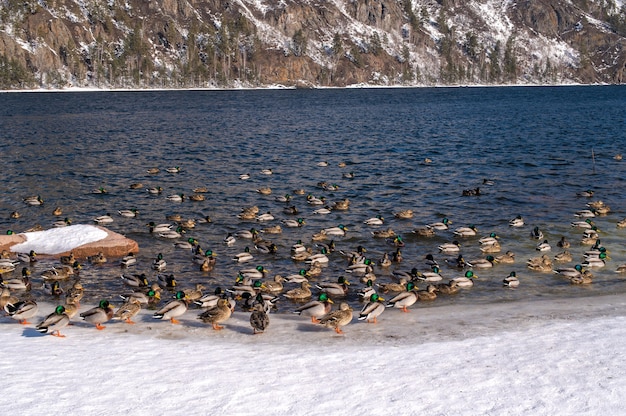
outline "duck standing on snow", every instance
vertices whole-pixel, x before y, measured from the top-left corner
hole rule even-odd
[[[377,323],[377,317],[383,313],[386,308],[383,303],[384,299],[374,292],[369,298],[369,302],[364,305],[360,312],[358,320],[364,320],[368,323],[372,322],[373,323]]]
[[[309,302],[297,308],[297,309],[293,312],[302,316],[310,316],[312,323],[319,323],[319,318],[329,313],[331,309],[333,302],[326,293],[322,292],[318,297],[318,299]]]
[[[406,290],[393,297],[387,304],[387,308],[388,307],[400,308],[404,312],[410,312],[407,308],[417,302],[418,298],[417,292],[417,288],[414,283],[408,282],[406,285]]]
[[[101,300],[98,306],[88,310],[80,314],[80,317],[87,322],[92,323],[96,325],[96,329],[101,330],[105,328],[102,324],[112,319],[114,313],[114,309],[107,300]]]
[[[29,324],[28,319],[33,317],[37,313],[38,309],[37,303],[33,300],[28,300],[24,301],[19,301],[13,304],[8,302],[4,307],[5,312],[12,318],[16,320],[23,325]]]
[[[218,325],[223,322],[224,322],[230,318],[232,313],[232,310],[228,299],[223,298],[219,299],[216,306],[208,309],[199,315],[198,314],[198,319],[202,320],[203,322],[212,324],[213,330],[220,330],[225,327]]]
[[[66,309],[62,304],[56,307],[54,312],[50,314],[45,318],[36,326],[36,330],[41,333],[44,334],[49,332],[51,335],[59,337],[66,337],[60,333],[60,329],[66,327],[70,322],[70,317],[66,313]]]
[[[263,303],[257,303],[253,305],[253,310],[250,316],[250,324],[253,329],[253,334],[263,333],[269,325],[270,321],[268,313],[264,309]],[[260,294],[257,296],[261,296]]]
[[[180,323],[176,318],[183,315],[187,311],[189,303],[184,292],[182,291],[178,291],[175,296],[175,299],[166,304],[165,306],[153,314],[153,318],[158,319],[170,319],[172,324],[178,324]]]
[[[319,324],[329,328],[333,328],[337,334],[343,334],[341,327],[345,326],[351,322],[353,317],[353,310],[347,303],[343,302],[340,305],[338,310],[332,311],[320,318]]]

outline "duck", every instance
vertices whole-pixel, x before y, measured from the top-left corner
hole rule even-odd
[[[252,254],[251,255],[250,250],[248,246],[246,246],[243,252],[235,254],[233,258],[234,261],[240,263],[250,261],[254,258]]]
[[[147,173],[152,175],[157,174],[161,171],[159,170],[161,169],[154,167],[146,170]]]
[[[292,206],[287,206],[283,208],[283,213],[287,215],[297,215],[300,213],[296,206],[294,205],[290,205]]]
[[[84,288],[80,282],[81,281],[77,281],[66,291],[66,303],[70,303],[75,305],[78,307],[80,306],[80,302],[84,295]]]
[[[573,284],[581,285],[586,284],[591,284],[593,280],[593,278],[592,274],[586,271],[581,274],[581,275],[573,277],[570,278],[570,283]]]
[[[353,310],[347,302],[342,302],[339,306],[339,310],[331,311],[319,319],[319,324],[326,327],[334,329],[337,334],[343,334],[341,327],[345,326],[351,322],[353,317]]]
[[[538,228],[540,227],[535,226],[531,232],[530,234],[531,238],[538,240],[544,239],[543,238],[544,236],[542,231]]]
[[[437,282],[442,280],[443,278],[440,273],[440,270],[438,266],[432,266],[432,267],[431,271],[417,273],[417,279],[420,280],[428,282]]]
[[[509,221],[509,226],[514,227],[520,227],[524,226],[524,221],[522,216],[521,215],[517,215],[517,216]]]
[[[178,226],[176,229],[172,229],[161,232],[158,233],[158,236],[162,238],[170,239],[174,239],[182,237],[182,234],[186,232],[185,231],[182,226]]]
[[[548,272],[552,271],[552,260],[545,254],[540,257],[531,258],[527,262],[527,267],[532,270],[543,272]]]
[[[134,218],[138,215],[139,211],[138,210],[133,208],[134,209],[126,209],[118,210],[118,214],[123,217],[128,218]]]
[[[275,219],[275,218],[271,213],[269,210],[268,212],[267,212],[263,214],[257,215],[255,219],[260,222],[271,221]]]
[[[405,290],[406,286],[406,284],[408,280],[404,278],[402,278],[397,282],[399,283],[394,282],[384,283],[378,283],[376,284],[379,289],[382,293],[395,292],[401,292]]]
[[[290,194],[286,194],[284,195],[276,196],[274,200],[277,202],[282,203],[288,203],[290,202],[292,198]]]
[[[312,323],[319,323],[319,318],[329,313],[331,309],[333,302],[329,297],[327,293],[323,292],[319,294],[317,299],[309,302],[297,308],[294,312],[295,313],[302,316],[310,316]]]
[[[7,303],[4,307],[5,312],[12,318],[16,320],[23,325],[29,324],[28,319],[33,317],[37,313],[38,309],[37,303],[33,300],[27,300],[23,301],[19,301],[15,303]]]
[[[66,308],[62,305],[58,305],[53,312],[45,317],[40,323],[36,325],[36,330],[43,334],[49,333],[54,336],[59,337],[66,337],[60,333],[60,330],[66,327],[70,322],[70,316],[66,312]]]
[[[379,230],[373,231],[371,232],[374,238],[392,238],[396,236],[396,232],[393,229],[389,228],[385,230]]]
[[[286,292],[283,296],[289,299],[299,301],[297,300],[302,300],[310,298],[312,294],[310,289],[311,285],[308,281],[301,282],[301,287],[292,289]]]
[[[186,198],[186,196],[182,193],[180,194],[172,194],[167,196],[166,199],[171,202],[175,202],[178,203],[183,202]]]
[[[30,278],[30,270],[25,267],[22,269],[22,273],[20,277],[8,279],[9,280],[2,280],[0,284],[1,288],[6,288],[10,290],[23,291],[28,291],[32,289],[32,284]]]
[[[347,229],[343,224],[340,224],[336,227],[332,227],[323,229],[321,232],[326,235],[329,236],[345,236]]]
[[[252,269],[243,269],[238,272],[244,277],[254,279],[260,279],[265,277],[265,276],[269,271],[262,266],[263,265],[258,265],[256,268]]]
[[[355,173],[353,172],[344,172],[342,175],[343,178],[348,179],[354,179],[355,177]]]
[[[284,289],[284,285],[283,284],[286,280],[285,278],[280,275],[276,275],[273,279],[265,282],[264,285],[265,286],[263,290],[264,292],[273,293],[280,293]]]
[[[129,189],[142,189],[144,185],[140,182],[135,182],[137,183],[132,183],[129,185]]]
[[[374,293],[369,296],[369,300],[363,307],[359,313],[359,320],[364,320],[368,323],[377,323],[377,318],[384,312],[386,308],[384,303],[383,303],[385,299],[381,297],[376,293]]]
[[[519,280],[517,276],[515,271],[511,271],[509,275],[503,279],[503,285],[507,287],[514,288],[519,286]]]
[[[165,232],[170,231],[174,228],[174,225],[169,223],[163,223],[157,224],[153,221],[151,221],[147,224],[146,224],[149,228],[149,232],[157,234]]]
[[[185,293],[185,297],[188,301],[193,302],[202,298],[203,294],[202,292],[205,288],[205,286],[199,283],[196,283],[194,288],[192,289],[184,289],[183,292]]]
[[[234,233],[233,236],[236,238],[250,239],[254,239],[258,234],[258,230],[254,229],[256,228],[252,228],[248,230],[241,230]]]
[[[172,274],[158,274],[157,276],[157,280],[160,287],[167,289],[173,289],[177,287],[178,283],[174,275]]]
[[[335,202],[332,207],[333,210],[344,210],[342,211],[348,210],[351,202],[346,198],[346,199],[338,201]]]
[[[98,224],[109,224],[115,221],[114,220],[110,215],[111,214],[106,214],[94,218],[93,221],[97,223]]]
[[[388,307],[398,308],[405,312],[410,312],[407,308],[411,306],[418,301],[418,297],[417,292],[417,288],[414,283],[408,282],[405,287],[405,291],[401,292],[389,300],[389,302],[385,305]]]
[[[196,252],[192,258],[192,262],[199,265],[203,265],[208,262],[209,266],[213,267],[217,260],[217,254],[210,249],[202,251],[197,245]],[[244,251],[245,253],[245,248]]]
[[[179,166],[175,166],[164,170],[168,173],[178,173],[180,172],[180,168]]]
[[[471,237],[476,235],[477,233],[477,228],[473,225],[471,225],[467,227],[461,227],[454,230],[454,235],[456,235],[462,237]]]
[[[33,250],[31,250],[27,253],[17,253],[17,259],[19,262],[26,263],[32,263],[37,262],[37,253]]]
[[[458,287],[463,288],[468,288],[473,286],[474,285],[474,281],[478,276],[471,270],[467,270],[463,276],[452,279],[456,284]]]
[[[421,237],[434,237],[436,234],[434,229],[427,226],[423,227],[420,227],[411,231],[415,234],[416,234]]]
[[[502,264],[510,264],[515,263],[515,253],[509,250],[506,253],[498,256],[496,256],[496,262]]]
[[[328,206],[323,206],[325,207],[319,208],[313,211],[313,214],[320,215],[327,215],[331,213],[332,212],[332,208]]]
[[[424,290],[418,290],[417,292],[418,300],[421,301],[431,301],[436,299],[437,297],[437,287],[433,285],[428,285],[426,289]]]
[[[151,194],[152,195],[158,195],[162,193],[163,189],[162,187],[158,186],[156,187],[151,187],[147,189],[147,192]]]
[[[181,322],[177,318],[183,315],[188,309],[189,303],[187,297],[183,291],[177,291],[173,300],[169,302],[159,310],[153,314],[153,318],[162,320],[169,319],[172,324],[178,324]]]
[[[200,193],[194,193],[188,197],[190,201],[193,201],[198,202],[203,201],[206,199],[204,195]]]
[[[594,195],[594,191],[589,189],[588,190],[577,192],[576,195],[580,197],[584,197],[589,198],[593,196]]]
[[[328,253],[327,249],[324,246],[320,251],[320,253],[313,254],[306,258],[305,262],[309,264],[317,263],[321,265],[325,265],[329,263],[329,259],[327,255]]]
[[[60,268],[54,267],[51,269],[44,270],[41,274],[42,278],[46,281],[53,280],[64,280],[76,274],[75,272],[80,268],[80,264],[76,261],[73,266],[66,265],[62,265]]]
[[[606,252],[602,252],[596,257],[589,257],[581,264],[585,267],[592,268],[600,268],[605,266],[606,264],[607,255]]]
[[[626,216],[625,218],[617,222],[616,225],[617,228],[626,228]]]
[[[131,319],[138,314],[141,309],[141,301],[136,297],[129,297],[124,304],[122,304],[114,314],[112,319],[117,320],[122,320],[128,324],[135,324],[135,322]]]
[[[544,241],[540,243],[536,246],[536,250],[541,252],[550,251],[551,249],[551,247],[547,240],[544,240]]]
[[[262,187],[255,190],[259,193],[263,195],[269,195],[273,192],[272,191],[270,187]]]
[[[370,218],[364,221],[363,223],[367,225],[375,226],[382,225],[384,222],[384,218],[380,215],[375,216],[377,217]]]
[[[246,180],[250,179],[251,175],[248,173],[243,173],[245,174],[240,174],[239,177],[240,180]]]
[[[316,288],[326,293],[331,296],[345,296],[347,295],[350,283],[344,276],[339,276],[336,283],[330,282],[324,282],[316,284]]]
[[[460,251],[460,247],[461,245],[458,240],[453,240],[455,241],[451,242],[444,243],[438,246],[438,248],[441,253],[448,254],[455,254],[459,252]]]
[[[615,272],[618,273],[626,273],[626,263],[624,264],[622,264],[617,267]]]
[[[567,277],[569,278],[579,276],[583,273],[583,267],[581,264],[577,264],[573,267],[563,267],[555,269],[554,272],[555,273],[561,276]]]
[[[88,256],[87,259],[89,263],[94,264],[102,264],[107,262],[107,259],[103,252],[99,251],[101,252],[99,252],[92,256]]]
[[[198,319],[202,320],[205,323],[211,323],[214,330],[222,330],[224,327],[219,324],[224,322],[230,318],[232,313],[230,302],[224,298],[218,299],[217,306],[208,309],[198,315]]]
[[[585,209],[583,210],[575,211],[574,216],[584,218],[594,218],[596,215],[594,211],[590,209]]]
[[[558,253],[554,256],[554,260],[557,262],[564,263],[571,262],[573,259],[573,257],[569,250],[565,250],[559,253]]]
[[[131,293],[127,295],[119,295],[124,301],[128,301],[131,299],[135,299],[142,305],[151,305],[155,304],[159,302],[161,298],[160,294],[161,288],[157,283],[153,283],[147,291],[136,291]]]
[[[444,217],[441,222],[436,222],[428,224],[427,223],[427,227],[436,230],[440,231],[444,231],[449,229],[449,225],[452,224],[452,220],[451,222],[447,217]]]
[[[162,271],[166,269],[167,263],[162,253],[158,253],[157,257],[152,261],[151,267],[152,269],[158,271]]]
[[[260,171],[261,174],[267,175],[271,175],[273,174],[273,170],[270,168],[265,168]]]
[[[61,207],[60,206],[56,206],[52,212],[52,215],[57,216],[59,216],[63,214],[63,211]]]
[[[72,222],[71,219],[70,219],[66,217],[62,220],[57,221],[53,222],[53,227],[57,228],[64,227],[71,225]]]
[[[305,220],[302,218],[299,218],[295,219],[283,219],[281,222],[283,225],[289,228],[296,228],[301,227],[306,224]]]
[[[398,280],[405,279],[406,281],[415,280],[416,280],[418,276],[418,269],[414,267],[410,271],[400,270],[395,270],[391,273],[395,278],[400,279]]]
[[[453,280],[451,280],[446,283],[440,283],[436,285],[437,290],[438,292],[443,294],[450,295],[458,293],[460,289],[457,282]]]
[[[80,313],[80,317],[87,322],[95,324],[97,330],[102,330],[106,328],[102,324],[112,319],[114,313],[114,309],[110,304],[108,300],[104,299],[100,301],[98,306],[90,309],[84,312]]]
[[[136,264],[137,260],[137,258],[135,254],[131,252],[130,252],[120,260],[120,266],[123,268],[127,268]]]
[[[478,241],[480,245],[489,245],[494,244],[499,242],[498,239],[499,239],[498,235],[494,232],[491,232],[488,236],[480,238]]]
[[[314,206],[326,205],[326,198],[324,197],[316,197],[310,194],[306,196],[307,204]]]
[[[590,229],[595,225],[591,219],[587,218],[583,221],[575,221],[571,222],[571,226],[573,227],[586,229]]]
[[[262,333],[266,330],[270,323],[269,314],[265,311],[262,303],[258,303],[253,306],[253,309],[249,319],[250,324],[253,330],[254,335]]]
[[[497,253],[501,251],[501,244],[497,241],[494,242],[489,244],[481,244],[480,248],[481,252],[486,253]]]
[[[4,310],[4,307],[8,304],[15,304],[20,301],[19,300],[16,296],[11,295],[10,291],[11,290],[5,287],[3,287],[0,296],[0,308]]]
[[[123,282],[128,286],[137,288],[138,287],[148,287],[149,283],[145,274],[141,273],[142,274],[123,274],[120,276]]]
[[[392,261],[389,256],[389,254],[385,252],[382,257],[378,262],[377,264],[381,267],[385,268],[391,266],[393,262]]]
[[[255,245],[255,249],[259,252],[265,254],[274,254],[277,252],[278,248],[279,247],[275,244],[267,241],[260,241],[256,244]]]
[[[44,282],[42,289],[46,294],[53,296],[61,296],[64,292],[64,291],[61,287],[58,281],[54,280],[56,281],[48,282]]]
[[[300,269],[298,273],[292,274],[290,274],[284,277],[285,281],[289,283],[297,283],[308,282],[308,277],[309,279],[310,275],[306,269]]]
[[[15,219],[19,219],[21,216],[21,214],[17,211],[13,211],[12,213],[11,211],[10,218]]]
[[[570,242],[566,240],[565,236],[562,236],[560,240],[557,243],[557,247],[566,249],[571,247],[569,246],[571,246]]]
[[[413,218],[414,213],[413,210],[409,209],[404,209],[406,210],[397,211],[399,212],[394,213],[394,217],[400,219],[409,219]]]
[[[23,199],[23,200],[27,205],[36,206],[42,205],[44,204],[44,200],[38,195],[34,196],[30,196]]]
[[[226,237],[223,239],[223,243],[230,247],[234,245],[236,242],[236,238],[232,233],[228,233]]]

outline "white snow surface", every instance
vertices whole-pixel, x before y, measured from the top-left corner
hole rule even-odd
[[[98,241],[107,237],[107,232],[95,226],[91,225],[78,224],[64,227],[54,228],[42,231],[30,232],[19,234],[26,237],[26,241],[11,247],[9,251],[20,253],[27,253],[33,250],[39,254],[59,254],[73,249],[82,245]]]
[[[623,358],[623,346],[626,341],[626,302],[618,296],[509,304],[413,308],[408,314],[392,308],[382,314],[377,325],[355,320],[344,328],[344,336],[312,323],[306,318],[290,314],[272,315],[268,331],[253,336],[246,313],[236,311],[219,332],[197,319],[198,310],[188,310],[178,326],[151,318],[152,311],[142,311],[133,326],[119,321],[108,322],[103,332],[80,320],[61,331],[65,339],[37,333],[32,325],[20,325],[8,317],[0,317],[1,366],[4,380],[0,404],[7,414],[41,415],[78,413],[92,415],[126,414],[141,415],[166,414],[294,415],[415,414],[444,415],[578,415],[623,414],[623,387],[626,380],[626,362]],[[29,320],[34,324],[55,308],[53,304],[39,304],[39,316]],[[95,305],[82,305],[82,311]]]

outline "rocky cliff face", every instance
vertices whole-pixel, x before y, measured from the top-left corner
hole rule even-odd
[[[300,86],[393,85],[591,83],[624,83],[626,79],[626,9],[621,0],[337,0],[58,0],[0,0],[0,88],[133,87],[224,87],[281,85]]]

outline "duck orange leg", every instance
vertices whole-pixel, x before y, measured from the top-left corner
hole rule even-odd
[[[406,306],[403,306],[401,310],[402,310],[402,312],[408,313],[409,311]]]
[[[106,327],[102,325],[99,323],[96,324],[96,329],[98,330],[102,330],[106,328]]]
[[[212,324],[213,329],[216,330],[220,330],[224,329],[224,327],[217,324],[218,323],[213,323],[215,324]]]
[[[128,318],[124,321],[128,324],[134,324],[136,323],[129,318]]]
[[[64,335],[62,335],[58,330],[54,330],[56,331],[51,332],[51,335],[62,338],[66,336]]]
[[[170,320],[172,324],[180,324],[180,321],[175,318],[171,318]]]
[[[32,323],[28,322],[25,318],[24,320],[20,320],[19,323],[23,325],[29,325]]]
[[[311,322],[315,324],[318,324],[320,321],[314,316],[311,317]]]
[[[340,327],[336,327],[335,330],[336,333],[339,334],[344,334],[342,330],[341,331]]]

